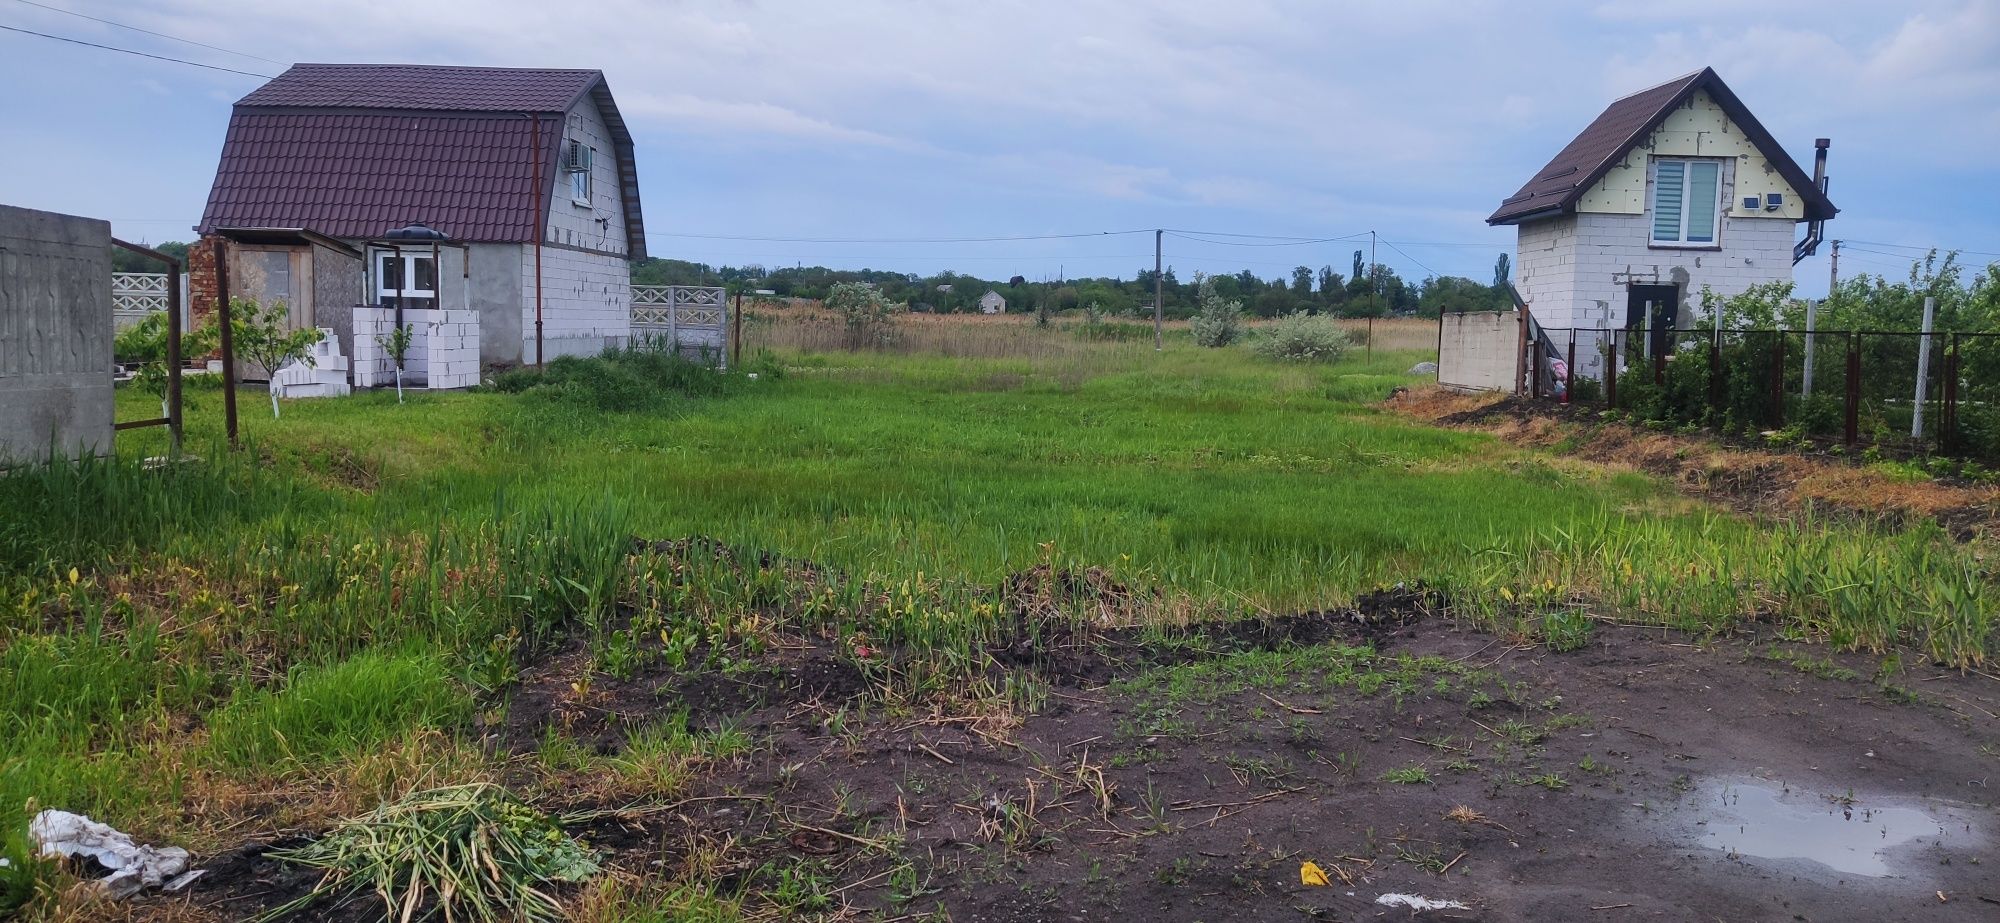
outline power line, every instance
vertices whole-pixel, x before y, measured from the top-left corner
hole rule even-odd
[[[1912,262],[1920,262],[1924,260],[1925,256],[1914,256],[1910,254],[1885,251],[1853,246],[1850,242],[1842,239],[1842,254],[1845,255],[1851,252],[1858,253],[1868,253],[1905,260]]]
[[[284,66],[287,62],[279,61],[202,42],[184,38],[82,13],[48,5],[30,0],[15,0],[22,4],[115,27],[232,55]]]
[[[1384,239],[1381,242],[1405,257],[1434,277],[1438,277],[1442,275],[1416,259],[1396,245],[1395,243]]]
[[[1491,243],[1420,241],[1398,241],[1392,243],[1414,247],[1447,247],[1488,250],[1504,250],[1508,248],[1504,245],[1498,245]]]
[[[275,79],[269,75],[203,63],[125,48],[97,43],[0,24],[0,30],[8,31],[76,45],[120,53],[166,62],[267,80]]]
[[[1217,245],[1244,247],[1283,247],[1308,245],[1353,240],[1367,233],[1363,232],[1337,237],[1311,238],[1299,238],[1217,232],[1164,229],[1166,233],[1181,239]],[[1255,239],[1240,241],[1217,240],[1213,237],[1233,237]]]
[[[1987,256],[2000,256],[2000,252],[1982,251],[1932,245],[1927,246],[1896,244],[1883,242],[1863,241],[1858,241],[1842,238],[1843,247],[1849,247],[1853,244],[1909,250],[1951,252]],[[1903,254],[1890,254],[1900,256]]]
[[[1275,235],[1242,233],[1189,229],[1177,229],[1167,228],[1162,230],[1171,233],[1201,234],[1218,237],[1230,237],[1301,242],[1314,239],[1298,235]],[[1360,232],[1347,236],[1354,237],[1363,235],[1369,232]]]
[[[794,243],[844,244],[854,243],[887,244],[976,243],[1090,238],[1151,233],[1151,229],[1031,235],[1017,235],[982,237],[894,238],[799,238],[789,237],[648,232],[647,237],[664,237],[690,239]]]
[[[0,24],[0,29],[59,42],[135,56],[159,61],[273,81],[284,75],[272,75],[209,64],[32,30]],[[340,101],[344,104],[357,99],[384,102],[399,102],[421,107],[431,101],[420,97],[408,96],[400,97],[394,94],[377,91],[364,91],[351,87],[310,80],[294,76],[288,82],[316,87],[346,94]],[[194,44],[203,44],[183,39],[173,39]],[[227,53],[241,55],[245,53],[229,51]]]

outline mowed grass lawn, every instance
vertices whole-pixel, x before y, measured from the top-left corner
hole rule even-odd
[[[1529,638],[1576,635],[1590,617],[1723,630],[1751,613],[1773,614],[1788,634],[1876,652],[1904,649],[1959,667],[1984,661],[1997,592],[1987,565],[1931,527],[1891,534],[1810,523],[1759,523],[1699,506],[1645,475],[1604,471],[1392,416],[1379,405],[1424,351],[1381,351],[1322,366],[1279,366],[1237,350],[1083,340],[1021,324],[1017,335],[1061,344],[1026,358],[953,359],[886,352],[782,354],[753,379],[741,371],[635,412],[605,412],[588,389],[367,395],[287,403],[280,421],[254,393],[241,401],[245,450],[222,450],[219,391],[191,389],[189,450],[204,460],[144,471],[139,459],[165,450],[161,430],[124,432],[116,460],[0,478],[0,848],[0,903],[20,900],[50,873],[27,860],[24,820],[36,805],[81,811],[152,838],[214,849],[322,812],[362,810],[415,784],[492,776],[497,757],[467,743],[475,715],[502,716],[513,672],[565,635],[591,641],[592,669],[617,670],[634,648],[692,634],[716,650],[761,632],[864,636],[891,649],[950,648],[924,683],[977,674],[1002,581],[1028,567],[1101,568],[1151,601],[1140,618],[1179,621],[1334,607],[1375,586],[1424,582],[1448,593],[1457,612]],[[848,580],[774,588],[781,575],[670,573],[631,542],[695,536],[815,565]],[[658,641],[621,635],[614,613],[659,612]],[[157,414],[150,397],[123,393],[121,419]]]

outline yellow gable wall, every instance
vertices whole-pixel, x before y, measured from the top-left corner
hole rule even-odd
[[[1704,90],[1699,90],[1686,103],[1674,110],[1650,136],[1638,144],[1578,201],[1577,212],[1644,214],[1649,156],[1735,157],[1734,191],[1725,205],[1725,214],[1736,217],[1764,217],[1803,220],[1803,202],[1778,171]],[[1776,212],[1742,210],[1741,198],[1748,195],[1761,196],[1773,192],[1783,194],[1785,204]]]

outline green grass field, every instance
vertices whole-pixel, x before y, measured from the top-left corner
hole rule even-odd
[[[1035,566],[1105,569],[1118,583],[1156,593],[1137,617],[1162,623],[1334,607],[1373,587],[1421,581],[1444,590],[1459,613],[1531,639],[1585,643],[1590,618],[1723,631],[1754,613],[1769,613],[1792,635],[1875,652],[1903,648],[1957,667],[1983,662],[2000,593],[1986,565],[1931,527],[1891,535],[1820,524],[1757,522],[1697,505],[1643,474],[1612,473],[1393,416],[1377,406],[1424,351],[1384,349],[1327,366],[1283,366],[1177,339],[1158,355],[1147,342],[1094,342],[1021,324],[1010,336],[1065,340],[1021,358],[964,359],[887,352],[790,354],[694,389],[701,395],[642,396],[643,411],[605,412],[588,384],[518,393],[367,393],[346,400],[292,401],[276,421],[258,396],[243,400],[244,451],[222,450],[219,391],[193,387],[188,448],[201,461],[143,471],[139,459],[164,452],[164,431],[125,432],[116,459],[0,477],[0,845],[13,864],[0,872],[0,901],[21,901],[52,873],[28,859],[23,823],[34,806],[74,809],[158,840],[215,848],[313,815],[238,816],[248,793],[310,789],[327,808],[364,808],[421,780],[463,782],[499,772],[463,738],[476,712],[503,710],[513,671],[558,636],[588,637],[599,669],[615,673],[648,640],[619,620],[637,611],[668,647],[729,648],[770,633],[860,637],[919,656],[897,679],[917,692],[952,689],[975,674],[980,640],[993,632],[992,600],[1007,575]],[[783,585],[783,569],[673,573],[631,542],[692,536],[805,561],[851,579],[808,588]],[[154,415],[150,397],[124,393],[121,419]]]

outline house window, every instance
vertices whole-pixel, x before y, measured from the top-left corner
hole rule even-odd
[[[592,189],[591,171],[594,164],[594,149],[580,141],[569,140],[565,160],[570,182],[570,197],[573,203],[586,206],[590,204]]]
[[[1721,164],[1716,161],[1686,160],[1655,160],[1652,204],[1652,241],[1657,244],[1682,245],[1714,245],[1717,239]]]
[[[377,254],[377,301],[381,307],[413,309],[428,309],[436,306],[437,292],[437,274],[436,261],[430,253],[417,254],[388,251]]]

